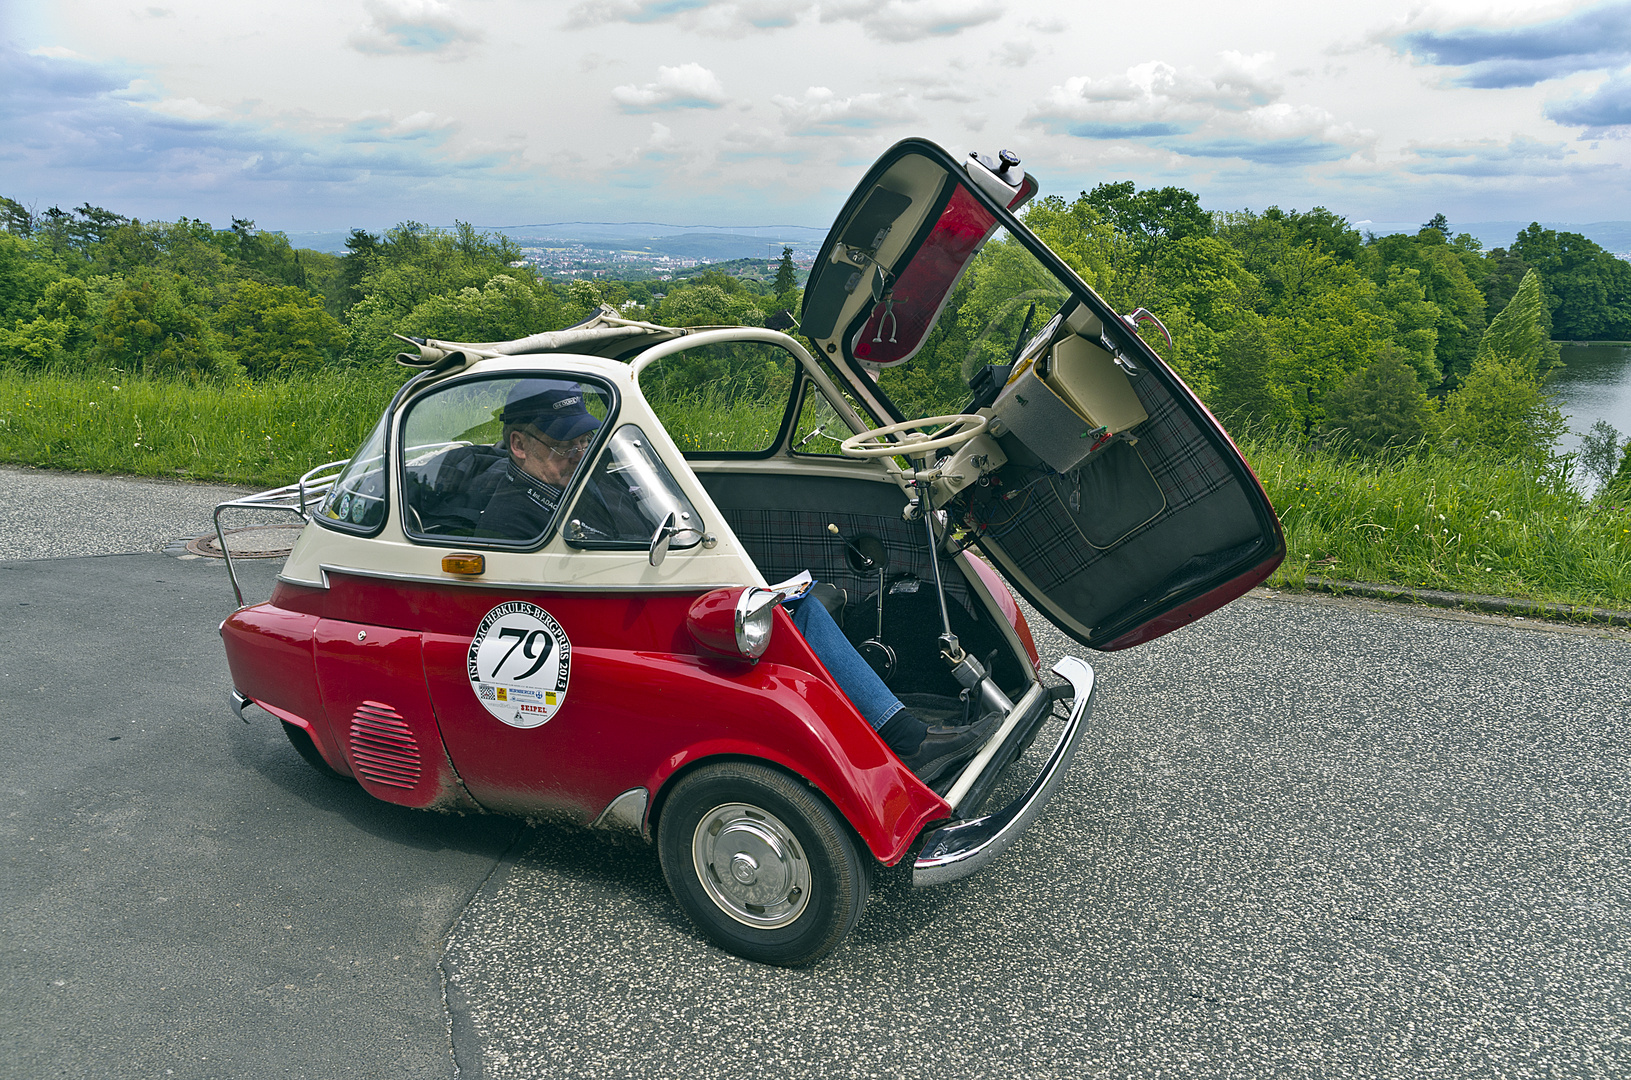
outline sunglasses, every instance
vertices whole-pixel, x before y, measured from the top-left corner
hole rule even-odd
[[[546,447],[553,456],[568,459],[581,456],[586,452],[592,441],[592,436],[585,436],[568,443],[561,443],[522,428],[524,434],[530,438]]]

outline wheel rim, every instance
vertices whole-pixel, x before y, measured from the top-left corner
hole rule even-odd
[[[760,808],[742,803],[727,803],[713,809],[702,817],[693,833],[692,852],[696,874],[711,901],[735,921],[759,929],[775,929],[793,923],[806,909],[810,896],[810,867],[792,830],[776,816]]]

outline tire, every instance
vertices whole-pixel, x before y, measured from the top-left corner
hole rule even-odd
[[[779,771],[753,763],[731,762],[704,767],[683,778],[666,801],[658,825],[658,852],[667,884],[687,916],[714,944],[742,958],[773,965],[795,967],[814,963],[834,950],[859,921],[870,887],[870,854],[860,851],[846,824],[818,793]]]
[[[280,721],[287,738],[302,758],[317,771],[331,778],[355,783],[353,778],[338,772],[329,765],[315,746],[310,734],[300,727],[287,721]]]

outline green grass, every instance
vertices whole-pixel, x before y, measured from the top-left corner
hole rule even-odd
[[[383,407],[408,373],[387,369],[365,373],[329,372],[298,380],[211,384],[131,377],[118,374],[61,376],[0,373],[0,461],[66,470],[221,481],[268,487],[289,483],[314,466],[351,455],[376,421]]]
[[[1296,588],[1310,575],[1386,584],[1620,608],[1631,604],[1631,506],[1594,504],[1572,489],[1562,467],[1526,465],[1479,454],[1395,454],[1378,458],[1309,449],[1287,439],[1253,434],[1239,441],[1280,515],[1288,543],[1288,556],[1269,584]]]
[[[1309,575],[1615,608],[1631,607],[1631,507],[1591,503],[1571,488],[1561,468],[1526,465],[1473,454],[1397,454],[1373,459],[1337,450],[1315,450],[1273,433],[1249,432],[1240,440],[1283,522],[1290,552],[1270,584],[1296,589]],[[0,461],[71,470],[212,480],[268,487],[290,482],[317,464],[346,457],[360,444],[407,373],[383,369],[366,372],[329,372],[298,380],[196,385],[115,375],[0,375]],[[781,419],[781,403],[723,402],[699,397],[659,406],[674,440],[685,450],[758,449],[770,442]],[[801,416],[801,435],[820,418]]]

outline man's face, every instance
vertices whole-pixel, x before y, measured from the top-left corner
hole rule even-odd
[[[570,442],[551,439],[528,424],[511,431],[509,439],[509,451],[517,467],[533,478],[556,487],[565,487],[578,466],[593,436],[587,433]]]

